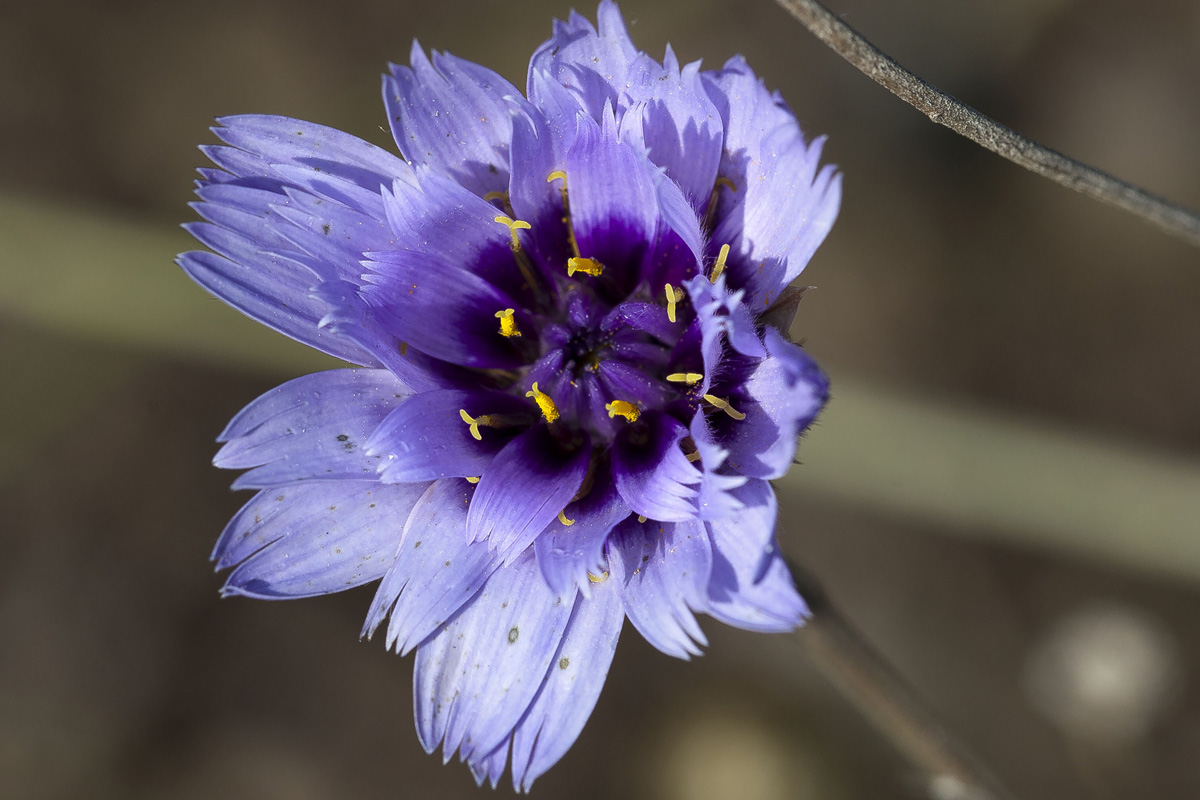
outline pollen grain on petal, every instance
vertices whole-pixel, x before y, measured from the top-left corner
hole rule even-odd
[[[533,398],[543,416],[548,423],[553,423],[559,418],[560,414],[558,409],[552,398],[547,394],[539,389],[538,382],[534,382],[530,391],[526,392],[525,396]]]
[[[509,308],[495,313],[495,317],[500,320],[500,335],[509,338],[521,336],[521,332],[517,327],[514,317],[515,309]]]

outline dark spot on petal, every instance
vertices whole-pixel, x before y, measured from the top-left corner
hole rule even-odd
[[[493,174],[497,174],[499,172],[498,171],[497,167],[493,164],[489,164],[488,166],[489,172]]]
[[[509,645],[513,644],[517,641],[519,634],[519,630],[517,626],[514,626],[508,631],[507,638]]]
[[[331,228],[331,223],[326,222],[322,226],[322,230],[324,235],[329,235]]]
[[[345,433],[337,435],[336,439],[340,442],[345,442],[349,440],[349,436]]]

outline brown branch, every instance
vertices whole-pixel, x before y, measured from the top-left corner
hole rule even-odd
[[[955,739],[917,699],[914,693],[886,662],[836,610],[811,576],[790,565],[798,589],[809,605],[813,617],[795,635],[811,662],[912,763],[924,773],[924,790],[927,796],[936,800],[1013,800],[1011,796],[965,747]]]
[[[814,35],[860,71],[936,122],[1035,173],[1076,191],[1127,211],[1196,246],[1200,246],[1200,215],[1170,201],[1041,145],[996,122],[922,80],[882,52],[815,0],[775,0]]]

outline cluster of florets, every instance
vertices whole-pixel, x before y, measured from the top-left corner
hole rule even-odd
[[[230,422],[217,465],[247,469],[234,486],[260,490],[224,531],[213,555],[219,567],[233,567],[225,592],[271,599],[323,594],[382,579],[363,632],[387,625],[387,644],[403,653],[415,649],[417,731],[427,748],[461,753],[479,780],[497,781],[511,754],[514,785],[524,789],[567,751],[596,703],[625,617],[663,652],[687,658],[704,642],[695,611],[753,630],[789,631],[807,615],[774,544],[775,497],[769,484],[791,465],[797,440],[826,401],[827,381],[808,355],[785,337],[800,293],[789,287],[831,227],[840,201],[840,177],[819,163],[821,142],[806,143],[792,115],[738,58],[716,72],[678,64],[669,48],[662,64],[633,48],[615,4],[601,3],[598,29],[575,14],[532,56],[526,97],[490,69],[414,46],[411,67],[393,67],[383,83],[389,121],[404,159],[332,129],[281,117],[230,117],[215,131],[225,144],[204,149],[220,169],[202,169],[194,235],[212,250],[181,256],[186,272],[216,296],[287,335],[362,367],[303,376],[259,398]]]

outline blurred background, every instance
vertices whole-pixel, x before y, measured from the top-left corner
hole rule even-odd
[[[0,42],[0,796],[15,798],[480,798],[467,769],[423,755],[412,728],[411,663],[356,637],[373,588],[289,604],[219,599],[207,552],[227,519],[245,500],[210,463],[215,437],[230,416],[265,389],[330,362],[247,321],[192,285],[170,260],[192,244],[179,229],[213,116],[254,111],[304,117],[390,147],[377,82],[386,60],[406,61],[411,39],[489,65],[522,87],[528,57],[568,2],[383,2],[45,0],[5,4]],[[835,57],[768,0],[624,1],[634,42],[658,57],[669,39],[681,57],[715,67],[737,52],[787,98],[809,135],[828,134],[827,156],[845,170],[842,217],[802,278],[810,284],[794,330],[833,378],[834,400],[800,448],[801,465],[780,485],[782,543],[946,723],[1022,798],[1197,798],[1200,782],[1200,254],[1133,219],[1032,176],[923,119]],[[1200,207],[1200,3],[1195,0],[836,0],[830,6],[887,52],[934,84],[1040,141],[1194,208]],[[653,652],[628,625],[597,710],[574,749],[533,790],[543,798],[909,798],[922,796],[918,777],[785,637],[755,636],[706,622],[710,651],[690,665]]]

